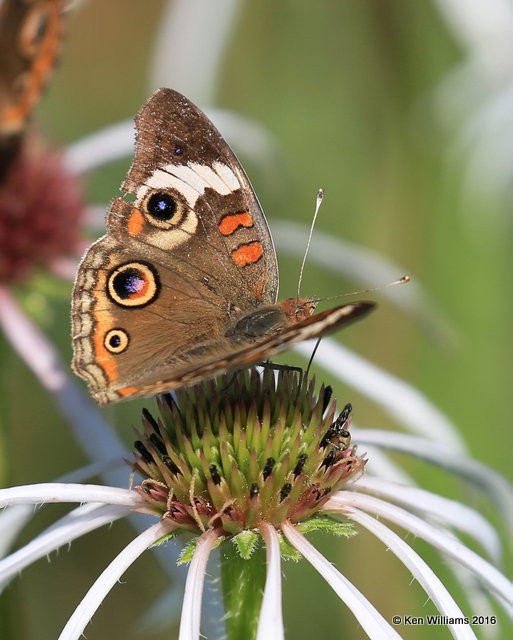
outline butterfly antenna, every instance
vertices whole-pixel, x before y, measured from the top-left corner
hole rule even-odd
[[[392,287],[399,285],[405,284],[411,282],[411,278],[409,275],[405,275],[400,278],[394,281],[375,287],[332,296],[325,298],[312,298],[311,300],[317,303],[323,301],[328,301],[345,297],[365,294],[380,291]]]
[[[302,279],[304,269],[313,233],[313,230],[315,225],[319,210],[323,200],[324,192],[322,188],[318,190],[316,201],[316,206],[310,229],[306,247],[301,266],[300,271],[297,292],[297,299],[301,298],[300,297],[300,290]]]

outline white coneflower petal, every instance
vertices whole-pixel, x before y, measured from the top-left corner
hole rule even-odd
[[[129,507],[107,505],[87,504],[79,507],[62,518],[40,534],[26,545],[2,560],[0,560],[0,583],[3,587],[6,582],[30,564],[87,533],[101,527],[127,515],[130,511]]]
[[[12,545],[23,528],[32,518],[34,514],[34,509],[32,505],[20,504],[4,508],[0,513],[0,530],[3,534],[0,538],[0,558],[4,556]],[[126,464],[121,460],[106,460],[87,465],[59,477],[55,482],[65,483],[70,482],[77,483],[93,477],[104,472],[109,468],[113,468],[117,465]]]
[[[219,532],[212,529],[207,531],[199,537],[197,543],[189,569],[186,582],[180,626],[179,640],[199,640],[200,634],[201,607],[204,581],[207,563],[211,551],[219,536]]]
[[[298,550],[326,580],[353,613],[368,636],[380,640],[390,639],[397,640],[401,637],[367,599],[338,570],[334,568],[328,560],[310,544],[302,534],[287,521],[282,526],[282,531],[292,546]]]
[[[477,541],[497,564],[501,558],[501,543],[498,533],[488,521],[477,511],[459,502],[449,499],[419,488],[397,484],[365,475],[358,479],[354,485],[357,490],[389,499],[394,502],[432,516],[466,533]]]
[[[448,566],[465,593],[466,600],[469,605],[469,611],[478,612],[480,616],[488,616],[489,619],[497,613],[495,605],[496,601],[488,592],[484,590],[478,577],[450,558],[446,558]],[[488,625],[483,635],[488,640],[494,640],[498,639],[502,628],[498,625]],[[511,619],[511,607],[509,607],[508,613]]]
[[[14,348],[22,358],[33,370],[41,381],[51,392],[63,386],[64,375],[61,369],[57,364],[56,352],[40,331],[38,331],[26,315],[22,312],[13,296],[7,288],[0,286],[0,325]]]
[[[129,119],[107,126],[69,145],[64,155],[65,164],[69,169],[78,174],[89,172],[111,162],[133,155],[135,133],[133,120]]]
[[[281,578],[280,547],[278,535],[274,527],[267,523],[262,523],[259,527],[266,545],[267,568],[267,572],[263,597],[258,626],[257,636],[257,640],[283,640],[284,634],[282,607]]]
[[[79,255],[78,252],[76,258],[65,256],[60,256],[52,260],[48,265],[49,270],[55,275],[63,280],[67,280],[71,283],[73,283],[75,279],[79,260]]]
[[[360,440],[359,443],[365,445],[365,451],[368,458],[368,462],[366,466],[366,473],[372,474],[380,478],[400,484],[415,484],[410,475],[401,468],[398,463],[392,460],[388,455],[377,446],[372,445],[368,445]],[[383,433],[385,438],[387,433],[384,429]]]
[[[240,6],[239,0],[219,0],[213,4],[210,0],[176,0],[167,3],[160,20],[160,28],[155,38],[156,42],[151,77],[151,90],[164,86],[172,86],[189,96],[196,102],[203,105],[211,104],[216,97],[219,75],[224,55]],[[202,42],[202,55],[197,55],[197,42]]]
[[[206,113],[218,129],[223,132],[223,137],[234,147],[238,154],[251,159],[264,175],[271,175],[282,166],[280,148],[270,131],[257,121],[234,111],[217,107],[206,108]]]
[[[90,459],[99,462],[103,460],[111,461],[116,457],[120,459],[127,456],[128,452],[121,440],[107,422],[91,399],[83,394],[68,372],[69,366],[64,366],[56,349],[44,334],[28,317],[20,308],[12,294],[5,287],[0,287],[0,324],[9,339],[11,344],[46,389],[51,392],[62,415],[68,422],[77,440]],[[109,483],[121,485],[126,482],[126,472],[124,468],[122,479],[117,468],[105,474]]]
[[[105,212],[108,206],[104,203],[97,203],[95,204],[90,204],[85,211],[85,222],[89,228],[95,231],[99,232],[98,235],[104,232],[105,226]]]
[[[383,517],[403,527],[447,554],[472,571],[500,598],[506,602],[512,601],[513,594],[511,584],[497,569],[459,541],[451,534],[400,508],[377,498],[349,491],[341,491],[327,501],[323,508],[323,511],[345,513],[345,507],[356,507]]]
[[[347,384],[375,402],[385,410],[409,431],[413,431],[424,435],[432,440],[443,442],[454,454],[466,451],[466,447],[455,425],[419,391],[415,388],[341,345],[331,338],[324,338],[316,352],[316,363]],[[297,345],[296,349],[307,357],[311,357],[312,347],[312,340]]]
[[[432,107],[438,120],[447,128],[451,138],[447,145],[449,159],[461,166],[462,158],[466,161],[465,172],[462,179],[462,201],[459,212],[467,216],[467,222],[476,222],[476,213],[486,210],[488,215],[482,216],[482,223],[490,224],[490,216],[503,210],[502,206],[484,208],[475,206],[476,198],[482,203],[506,194],[510,186],[513,169],[509,152],[513,142],[512,130],[513,110],[511,87],[511,46],[513,30],[513,8],[510,2],[503,0],[491,0],[485,3],[462,0],[437,0],[437,5],[447,25],[462,45],[462,56],[455,67],[449,69],[437,84],[431,97]]]
[[[501,513],[507,526],[513,532],[513,493],[509,482],[492,468],[474,459],[461,454],[457,455],[447,445],[424,438],[407,434],[389,431],[385,434],[384,430],[352,428],[354,441],[364,445],[371,444],[383,448],[412,455],[453,473],[476,486],[487,493],[501,509]]]
[[[33,506],[25,505],[16,505],[5,509],[0,514],[0,530],[2,534],[0,537],[0,558],[6,555],[19,534],[26,524],[33,516],[34,510]]]
[[[124,573],[143,552],[163,536],[171,531],[172,527],[165,523],[159,522],[149,528],[132,541],[109,565],[102,573],[92,586],[71,617],[60,635],[58,640],[79,640],[86,626],[109,592],[118,581]]]
[[[411,572],[431,598],[440,612],[449,617],[458,618],[466,618],[463,613],[440,580],[423,559],[405,542],[395,533],[376,519],[357,509],[351,508],[345,512],[348,517],[365,527],[380,539],[401,561]],[[454,638],[461,640],[475,640],[476,636],[469,625],[449,624],[447,624]]]
[[[108,486],[81,484],[47,483],[25,485],[3,489],[0,489],[0,508],[14,504],[25,504],[30,503],[34,504],[72,502],[87,502],[104,503],[114,505],[123,505],[134,508],[144,505],[143,501],[135,491]]]

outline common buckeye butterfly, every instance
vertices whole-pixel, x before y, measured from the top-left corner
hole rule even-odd
[[[79,267],[73,293],[72,322],[75,372],[87,381],[91,394],[102,405],[126,398],[155,394],[195,383],[224,372],[260,362],[298,342],[330,333],[371,311],[373,304],[365,301],[347,304],[312,315],[316,302],[309,298],[291,298],[277,303],[278,269],[274,247],[267,222],[249,181],[235,155],[207,117],[185,97],[170,89],[157,89],[135,118],[137,132],[135,158],[121,189],[136,199],[114,198],[106,218],[107,233],[90,247]]]
[[[0,177],[5,173],[19,151],[31,114],[39,101],[56,65],[60,50],[64,29],[64,10],[65,0],[0,0]]]

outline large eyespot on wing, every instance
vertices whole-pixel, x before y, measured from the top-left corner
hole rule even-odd
[[[139,308],[144,307],[152,303],[158,298],[161,286],[158,272],[152,264],[140,261],[134,262],[130,261],[116,266],[110,273],[107,278],[107,295],[115,304],[123,308]]]
[[[144,206],[147,217],[150,223],[160,228],[167,229],[171,228],[181,222],[184,216],[184,208],[173,193],[158,190],[146,195]]]
[[[133,238],[167,251],[171,250],[192,239],[198,226],[198,217],[195,211],[187,206],[178,192],[159,190],[147,190],[143,195],[140,201],[136,202],[129,210],[126,223],[126,231]]]

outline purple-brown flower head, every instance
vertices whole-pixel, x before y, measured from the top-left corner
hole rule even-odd
[[[81,188],[76,178],[65,168],[59,153],[42,148],[33,138],[27,138],[0,182],[0,283],[9,283],[27,278],[35,267],[48,266],[58,258],[76,253],[79,249],[79,236],[81,220],[84,207]]]

